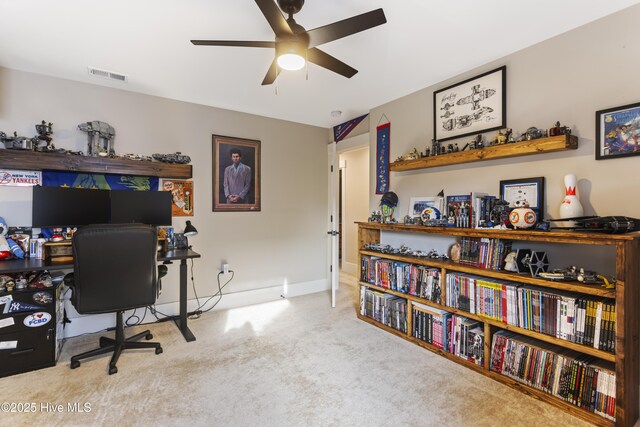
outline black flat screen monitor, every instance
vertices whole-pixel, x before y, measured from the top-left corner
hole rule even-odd
[[[49,187],[33,186],[32,225],[39,228],[48,227],[79,226],[92,224],[109,223],[110,191],[104,190],[58,187]]]
[[[140,223],[159,226],[172,224],[172,196],[170,192],[160,191],[137,191],[113,190],[109,192],[111,197],[110,218],[110,223]]]

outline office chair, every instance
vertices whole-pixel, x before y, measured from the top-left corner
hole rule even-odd
[[[145,342],[136,342],[142,338],[149,340],[154,338],[148,329],[125,340],[124,331],[123,312],[130,309],[144,307],[155,303],[160,280],[166,273],[166,266],[157,267],[157,230],[153,227],[140,224],[105,224],[82,227],[73,235],[74,272],[65,276],[65,284],[72,289],[71,303],[80,314],[116,313],[115,339],[100,336],[99,348],[71,357],[71,369],[79,368],[81,359],[113,352],[109,367],[109,375],[117,373],[116,365],[122,350],[134,348],[155,348],[155,354],[161,354],[163,350],[159,343]]]

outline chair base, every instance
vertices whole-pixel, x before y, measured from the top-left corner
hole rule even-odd
[[[163,350],[160,343],[152,342],[137,342],[143,338],[150,341],[153,337],[149,330],[144,331],[126,339],[124,338],[123,311],[117,312],[116,331],[116,335],[115,339],[106,337],[100,337],[99,343],[100,347],[71,357],[70,369],[77,369],[80,365],[80,360],[108,353],[113,352],[109,365],[109,375],[115,374],[118,370],[116,364],[123,350],[128,349],[151,348],[155,348],[155,354],[161,354]]]

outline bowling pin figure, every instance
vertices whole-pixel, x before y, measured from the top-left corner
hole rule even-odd
[[[577,181],[576,176],[572,174],[569,174],[564,177],[564,182],[566,190],[566,194],[561,204],[559,214],[560,218],[569,218],[583,216],[583,208],[576,194],[577,188]],[[567,226],[571,226],[576,223],[570,222],[565,225]]]

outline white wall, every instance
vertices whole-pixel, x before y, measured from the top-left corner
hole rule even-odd
[[[326,160],[327,129],[294,123],[103,87],[0,68],[0,130],[30,137],[36,134],[34,125],[42,120],[53,122],[53,140],[57,147],[86,151],[87,134],[76,129],[79,123],[95,120],[106,121],[116,129],[115,152],[144,154],[181,152],[192,157],[195,216],[174,218],[173,225],[177,230],[183,229],[186,219],[190,219],[200,233],[189,241],[202,258],[194,261],[194,279],[200,301],[217,290],[216,276],[223,261],[228,262],[235,275],[234,281],[225,288],[224,293],[240,293],[233,298],[238,304],[256,302],[249,294],[254,290],[273,288],[272,297],[279,297],[286,282],[290,295],[301,291],[318,290],[326,286],[326,252],[327,174]],[[212,133],[261,140],[261,176],[262,212],[212,212]],[[10,225],[31,225],[31,189],[0,186],[0,213]],[[168,304],[178,300],[178,269],[176,265],[163,282],[164,291],[157,304]],[[193,292],[189,285],[189,298],[193,300]]]
[[[407,212],[408,201],[411,196],[435,196],[443,187],[446,194],[460,194],[476,191],[499,195],[499,180],[544,176],[546,180],[546,212],[553,217],[557,216],[560,203],[564,195],[563,176],[568,173],[575,173],[579,179],[578,190],[586,214],[640,216],[639,180],[637,170],[640,157],[595,161],[595,111],[640,101],[640,89],[637,72],[640,67],[640,5],[623,11],[561,35],[371,110],[370,119],[370,210],[378,206],[380,196],[375,194],[375,125],[385,113],[391,123],[390,156],[392,160],[416,147],[421,151],[428,147],[433,136],[433,91],[450,85],[503,65],[507,66],[507,126],[521,132],[532,126],[549,129],[558,120],[572,128],[573,134],[579,136],[579,149],[572,151],[487,161],[405,172],[390,172],[390,188],[398,194],[400,202],[396,217],[401,219]],[[471,137],[451,141],[463,146]]]

